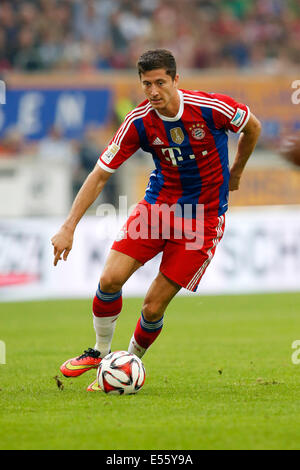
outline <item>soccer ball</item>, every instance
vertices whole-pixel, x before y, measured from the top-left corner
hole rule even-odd
[[[145,381],[145,369],[141,359],[137,357],[137,356],[126,351],[116,351],[109,354],[102,359],[97,372],[97,378],[99,386],[105,393],[122,395],[125,394],[136,394],[141,388]]]

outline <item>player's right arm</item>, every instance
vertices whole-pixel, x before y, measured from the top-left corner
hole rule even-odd
[[[110,177],[124,161],[128,159],[140,146],[140,138],[134,125],[134,121],[141,113],[135,110],[128,114],[123,123],[108,146],[100,156],[98,161],[93,171],[88,176],[75,199],[69,214],[67,218],[57,234],[52,237],[51,241],[54,248],[54,267],[62,258],[65,262],[72,248],[74,232],[78,223],[87,210],[99,195]]]
[[[57,234],[52,237],[51,241],[54,248],[54,266],[56,266],[59,260],[64,259],[65,262],[72,248],[74,232],[78,223],[86,211],[97,198],[103,189],[111,174],[103,169],[96,163],[96,166],[86,179],[78,193],[74,201],[69,214]]]

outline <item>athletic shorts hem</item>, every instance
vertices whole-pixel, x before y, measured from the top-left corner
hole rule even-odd
[[[186,284],[183,284],[183,282],[174,278],[172,275],[170,275],[162,270],[158,271],[162,274],[168,279],[181,287],[186,289],[188,290],[190,289],[187,289]]]
[[[182,283],[184,282],[182,280],[174,279],[176,278],[168,273],[167,273],[160,269],[160,272],[167,278],[176,284],[185,289],[191,292],[196,292],[197,289],[199,285],[199,283],[197,284],[195,288],[191,289],[187,287],[186,283]],[[200,283],[200,280],[199,281]]]
[[[132,258],[137,261],[143,265],[148,261],[143,261],[139,259],[136,258],[138,257],[128,252],[130,250],[124,249],[122,249],[118,247],[115,247],[114,244],[111,246],[111,250],[113,250],[119,252],[128,256]]]

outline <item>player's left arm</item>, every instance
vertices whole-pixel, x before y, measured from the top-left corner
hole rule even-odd
[[[230,170],[229,190],[231,191],[238,190],[242,173],[248,160],[254,149],[260,134],[261,130],[261,124],[259,120],[251,113],[249,119],[247,123],[241,132],[239,139],[238,144],[237,152],[232,166]]]

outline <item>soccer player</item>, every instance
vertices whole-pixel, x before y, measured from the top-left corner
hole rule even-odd
[[[150,286],[143,303],[141,314],[130,342],[128,351],[142,357],[161,332],[165,310],[170,302],[182,287],[192,291],[196,290],[224,232],[229,190],[238,190],[241,176],[247,161],[253,151],[260,133],[260,123],[245,104],[239,103],[229,96],[207,92],[178,89],[179,78],[174,57],[168,50],[158,49],[145,52],[140,58],[137,65],[141,85],[146,98],[143,102],[127,115],[123,123],[102,154],[81,188],[64,223],[52,240],[54,248],[54,266],[61,259],[66,260],[72,248],[74,231],[81,218],[100,193],[111,175],[133,154],[140,148],[152,154],[155,168],[151,174],[144,198],[137,206],[114,242],[102,273],[93,303],[93,321],[96,334],[96,345],[77,357],[66,361],[61,367],[61,372],[67,377],[76,377],[89,370],[98,367],[103,357],[109,353],[117,320],[122,308],[122,287],[134,272],[161,251],[162,257],[159,273]],[[228,160],[228,131],[240,132],[236,156],[230,170]],[[164,207],[175,207],[166,224]],[[91,391],[99,390],[95,381],[87,388]],[[189,229],[179,231],[186,221]],[[135,236],[139,225],[140,237]]]

